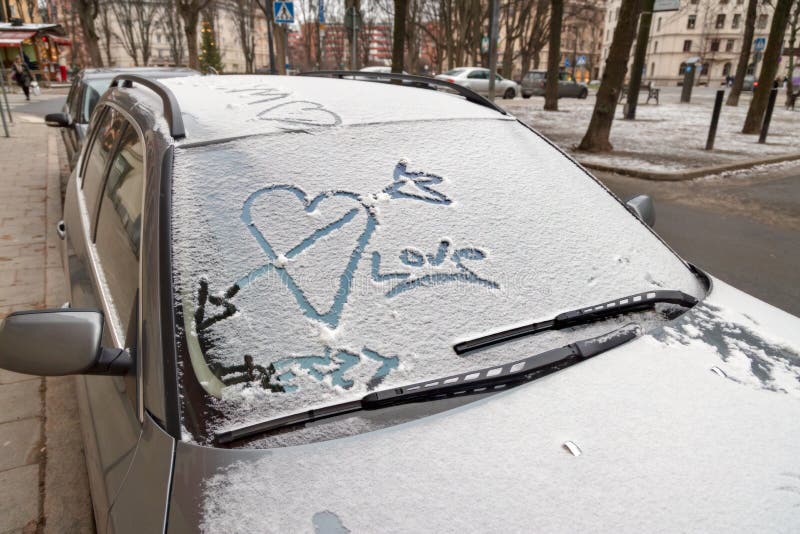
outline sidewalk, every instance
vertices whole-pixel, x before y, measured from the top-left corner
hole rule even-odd
[[[81,441],[73,377],[39,378],[0,370],[0,533],[16,532],[93,532],[93,522]],[[61,218],[60,191],[59,141],[54,130],[48,129],[39,118],[14,112],[14,124],[9,126],[11,137],[5,139],[0,131],[0,284],[0,318],[15,310],[60,306],[66,300],[60,254],[60,242],[55,231],[56,222]],[[13,107],[20,95],[8,95]]]
[[[644,178],[663,180],[679,180],[761,165],[800,159],[800,111],[785,110],[783,92],[778,95],[766,144],[758,144],[758,136],[740,134],[752,94],[744,92],[737,107],[722,106],[714,150],[706,151],[705,146],[717,88],[698,87],[694,89],[691,104],[680,104],[680,87],[663,87],[659,104],[645,104],[647,92],[641,93],[635,122],[622,119],[623,103],[618,104],[610,136],[614,152],[594,154],[575,150],[586,131],[595,102],[593,93],[585,100],[559,99],[559,112],[543,112],[544,97],[499,102],[510,112],[539,131],[567,151],[586,167]]]

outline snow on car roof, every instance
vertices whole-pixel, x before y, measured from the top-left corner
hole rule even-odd
[[[161,81],[175,94],[179,104],[187,134],[180,144],[191,144],[235,137],[291,131],[307,131],[339,126],[406,121],[462,119],[489,119],[512,120],[512,118],[449,93],[385,83],[311,77],[238,75],[234,76],[195,76]]]

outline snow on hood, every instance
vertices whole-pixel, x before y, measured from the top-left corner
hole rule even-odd
[[[796,532],[800,521],[800,465],[797,454],[800,426],[797,374],[800,366],[800,320],[715,280],[715,289],[702,308],[691,311],[677,324],[535,382],[455,409],[405,424],[344,439],[264,451],[212,449],[181,443],[178,447],[170,526],[190,528],[200,524],[203,532],[456,532],[497,531],[505,532],[613,530],[659,532],[693,531],[714,532]],[[570,440],[583,450],[580,456],[571,455],[563,446]],[[197,485],[203,485],[203,498],[192,501]],[[732,380],[710,369],[717,367]],[[743,357],[753,364],[741,365]]]
[[[189,144],[225,138],[292,131],[323,130],[335,126],[406,121],[460,119],[485,119],[512,120],[512,118],[449,93],[392,84],[310,77],[284,76],[240,76],[196,76],[158,80],[173,91],[179,103],[186,130],[186,138],[178,144]]]

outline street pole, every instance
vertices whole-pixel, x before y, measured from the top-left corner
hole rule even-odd
[[[724,95],[724,88],[717,91],[714,108],[713,110],[711,123],[708,135],[705,149],[709,151],[713,149],[720,114]]]
[[[272,20],[271,22],[269,14],[272,7],[272,2],[269,0],[265,0],[265,3],[267,15],[268,47],[269,53],[269,62],[270,74],[276,74],[275,57],[274,46],[273,41]]]
[[[352,32],[352,49],[351,58],[352,70],[355,71],[357,70],[357,11],[355,5],[350,8],[351,12]]]
[[[769,128],[774,107],[778,92],[778,88],[773,88],[770,93],[766,111],[762,125],[762,126],[758,143],[762,144],[766,143],[766,140]]]
[[[289,65],[289,24],[286,24],[284,31],[284,71],[285,75],[288,75]]]
[[[497,48],[498,30],[499,8],[499,0],[491,0],[492,4],[492,8],[490,20],[489,53],[489,81],[488,94],[489,100],[494,101],[495,95],[495,83],[497,63]]]
[[[9,122],[13,124],[14,121],[11,112],[7,97],[7,91],[5,86],[5,82],[6,78],[5,69],[0,61],[0,85],[2,88],[3,98],[5,102],[5,106],[8,116]],[[2,108],[0,111],[2,113]],[[2,107],[0,104],[0,108]]]
[[[573,26],[572,28],[574,31],[574,37],[575,39],[573,43],[573,49],[572,66],[571,75],[574,82],[575,79],[576,65],[577,61],[578,37],[577,26]]]

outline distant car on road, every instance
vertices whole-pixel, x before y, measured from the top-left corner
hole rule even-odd
[[[62,128],[61,132],[66,148],[70,170],[74,167],[86,134],[91,116],[95,106],[103,93],[107,90],[114,76],[127,73],[133,73],[151,78],[162,78],[195,75],[197,71],[186,68],[172,68],[145,67],[141,68],[108,68],[84,69],[74,78],[62,112],[49,114],[45,118],[45,122],[50,126]]]
[[[745,75],[742,88],[743,91],[753,91],[758,85],[758,83],[753,75]]]
[[[559,73],[558,92],[558,98],[571,97],[582,99],[588,98],[588,89],[587,84],[576,82],[572,76],[563,71]],[[541,70],[534,70],[527,73],[522,81],[522,94],[523,98],[529,98],[533,95],[541,96],[545,96],[545,87],[547,75],[547,71]]]
[[[489,69],[476,67],[460,67],[443,73],[435,77],[438,79],[461,85],[467,87],[477,93],[487,95],[489,90]],[[512,80],[508,80],[495,73],[495,94],[505,99],[512,99],[520,93],[520,86]]]

